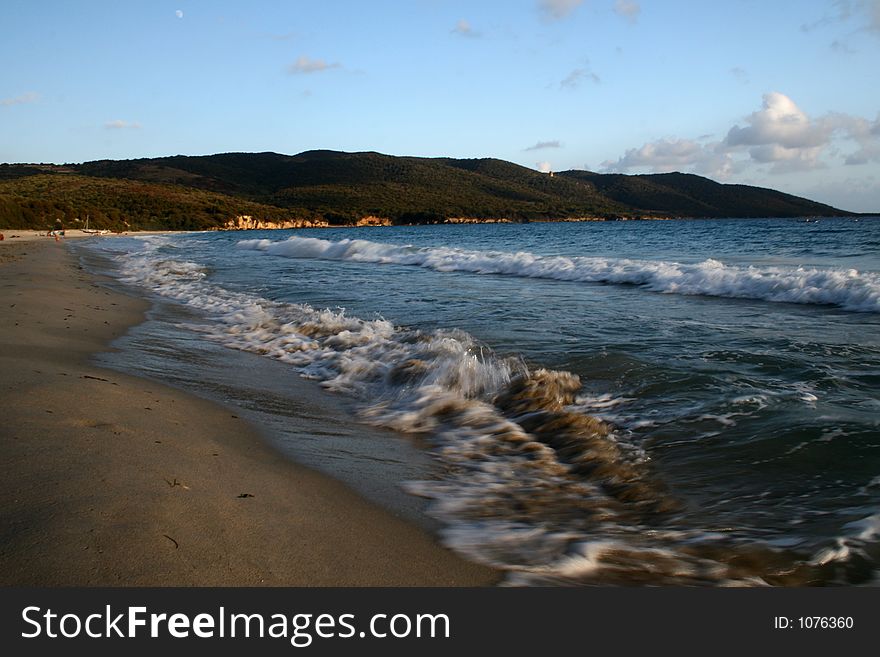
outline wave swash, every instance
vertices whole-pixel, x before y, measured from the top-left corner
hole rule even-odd
[[[292,365],[304,376],[319,380],[326,389],[357,398],[364,421],[427,437],[441,465],[436,480],[406,483],[408,491],[433,499],[431,513],[444,522],[443,542],[473,559],[505,570],[507,584],[676,584],[743,585],[835,583],[855,582],[874,567],[880,516],[870,518],[819,553],[800,553],[767,545],[729,528],[715,530],[688,523],[687,505],[668,492],[647,456],[607,423],[577,410],[576,399],[582,383],[573,373],[530,368],[519,358],[501,358],[460,330],[422,331],[394,325],[382,319],[366,320],[301,304],[282,303],[212,285],[203,267],[164,256],[167,238],[151,237],[142,253],[124,256],[125,280],[195,309],[208,320],[193,328],[232,348],[254,352]],[[446,249],[416,249],[355,240],[335,242],[295,237],[285,242],[245,241],[238,246],[290,257],[315,257],[404,264],[470,271],[637,283],[664,291],[724,295],[747,294],[803,303],[831,303],[860,310],[878,310],[878,283],[868,275],[844,272],[745,270],[708,263],[693,266],[575,258],[545,258],[523,254],[478,253]]]

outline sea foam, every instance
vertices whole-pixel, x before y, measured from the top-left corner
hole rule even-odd
[[[424,435],[442,464],[437,479],[406,484],[409,491],[433,499],[432,512],[445,523],[444,542],[472,558],[507,570],[510,584],[636,582],[678,584],[764,584],[762,563],[773,563],[776,549],[731,535],[718,536],[690,524],[675,498],[667,492],[640,451],[591,414],[612,411],[628,401],[606,395],[586,396],[576,374],[529,368],[520,358],[501,358],[465,332],[453,329],[422,331],[379,319],[365,320],[340,311],[275,301],[213,284],[208,268],[176,257],[187,252],[169,239],[145,239],[143,252],[119,255],[125,280],[196,310],[195,330],[231,348],[257,353],[287,363],[327,388],[360,399],[362,416],[368,422]],[[404,247],[355,240],[329,241],[296,237],[285,242],[249,241],[240,246],[289,256],[346,259],[440,267],[470,266],[469,271],[498,273],[498,263],[531,262],[537,271],[578,274],[578,259]],[[856,552],[848,541],[837,552],[819,555],[810,563],[801,562],[806,578]],[[875,523],[854,527],[862,544],[875,540]],[[718,557],[732,551],[754,566],[742,567]]]
[[[775,302],[836,306],[846,310],[860,312],[880,312],[880,274],[852,269],[828,269],[801,267],[764,267],[729,265],[712,258],[697,263],[576,256],[546,256],[523,252],[477,251],[446,247],[403,246],[358,239],[329,240],[295,236],[283,241],[242,240],[236,248],[261,251],[270,255],[294,258],[315,258],[367,263],[417,266],[441,272],[468,272],[576,282],[635,285],[659,293],[750,299]]]

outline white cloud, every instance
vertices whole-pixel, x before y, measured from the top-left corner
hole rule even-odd
[[[815,147],[794,149],[781,146],[777,144],[767,144],[753,147],[748,151],[752,162],[771,165],[770,173],[785,173],[807,171],[823,168],[827,165],[819,158],[823,151],[820,146]]]
[[[563,19],[569,15],[579,6],[583,3],[583,0],[539,0],[539,8],[545,17],[556,20]]]
[[[339,63],[329,63],[321,59],[313,59],[303,55],[298,58],[293,64],[289,65],[287,70],[291,74],[308,74],[320,72],[342,67]]]
[[[631,0],[615,0],[613,11],[631,23],[635,24],[641,11],[641,7],[639,3]]]
[[[645,167],[656,169],[674,168],[688,166],[694,163],[703,150],[703,146],[695,141],[684,139],[662,139],[648,143],[637,149],[629,149],[615,164],[615,168],[622,169]]]
[[[546,161],[538,162],[534,165],[540,172],[545,173],[550,173],[552,170],[550,162]]]
[[[175,11],[175,15],[178,19],[182,19],[184,16],[184,12],[181,10],[179,9]]]
[[[561,148],[562,144],[557,140],[550,141],[540,141],[533,145],[524,149],[526,151],[533,151],[545,149]]]
[[[824,177],[817,182],[806,185],[801,189],[792,191],[799,194],[839,208],[856,212],[877,213],[880,209],[880,181],[876,176],[868,175],[857,177],[846,177],[841,179]]]
[[[457,21],[455,27],[451,31],[451,32],[460,36],[474,38],[480,36],[480,33],[474,30],[470,23],[467,20],[461,19]]]
[[[136,121],[127,121],[116,119],[105,123],[104,126],[107,129],[139,129],[142,127],[140,123]]]
[[[5,99],[0,99],[0,106],[10,106],[35,102],[41,97],[37,92],[27,92],[19,96]]]
[[[874,121],[841,113],[831,113],[825,119],[832,127],[857,145],[859,149],[844,155],[844,163],[848,165],[857,165],[866,164],[873,161],[880,162],[880,111]]]
[[[829,128],[821,122],[811,121],[803,111],[787,96],[778,92],[772,92],[764,95],[762,109],[751,114],[745,120],[749,125],[743,128],[735,126],[730,129],[724,142],[729,146],[749,146],[776,145],[790,149],[798,149],[815,147],[826,143],[830,136]]]
[[[654,172],[667,172],[691,169],[724,180],[737,170],[736,164],[729,155],[718,149],[719,142],[704,144],[696,140],[665,138],[647,143],[638,148],[629,149],[616,162],[606,161],[602,163],[601,169],[608,172],[625,172],[631,169],[648,170]]]
[[[750,156],[754,161],[765,164],[774,164],[774,172],[783,172],[797,170],[807,170],[823,166],[820,159],[823,148],[829,144],[835,127],[827,120],[812,120],[787,96],[777,91],[763,95],[763,108],[746,117],[747,127],[734,126],[730,129],[723,143],[724,148],[735,150],[747,148]]]
[[[605,161],[600,166],[600,171],[625,173],[633,169],[658,173],[689,170],[720,180],[726,180],[743,169],[742,164],[718,147],[720,142],[701,143],[697,140],[666,138],[647,143],[638,148],[629,149],[616,161]]]
[[[600,80],[599,76],[593,72],[587,62],[586,66],[574,69],[560,82],[560,89],[576,89],[584,80],[599,84]]]
[[[669,138],[656,140],[628,150],[615,161],[604,161],[601,166],[606,171],[650,170],[655,171],[690,170],[720,179],[726,179],[751,167],[768,167],[769,173],[783,173],[821,169],[832,163],[857,165],[880,161],[880,113],[874,121],[842,113],[828,113],[815,119],[810,117],[787,96],[778,92],[764,94],[762,108],[744,118],[745,126],[733,125],[723,140],[707,142],[702,138],[694,139]]]

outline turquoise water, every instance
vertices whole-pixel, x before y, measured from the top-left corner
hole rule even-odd
[[[293,374],[315,380],[353,422],[398,432],[432,455],[430,466],[400,470],[400,486],[426,499],[446,544],[472,559],[504,568],[511,584],[876,584],[880,536],[880,219],[825,220],[737,220],[445,226],[214,233],[95,241],[87,248],[115,259],[114,272],[124,283],[148,289],[174,313],[154,316],[166,341],[197,338],[212,346],[211,363],[244,351],[261,355]],[[332,472],[340,445],[318,441],[311,456]],[[381,459],[387,443],[366,441],[359,448]],[[266,412],[283,415],[283,388]],[[233,370],[225,384],[236,386]]]

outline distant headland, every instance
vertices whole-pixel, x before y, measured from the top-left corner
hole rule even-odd
[[[234,153],[127,160],[104,160],[75,164],[0,164],[0,227],[30,229],[53,227],[80,228],[87,220],[92,228],[115,230],[188,230],[464,223],[559,221],[592,221],[681,218],[858,216],[840,209],[770,189],[744,185],[722,184],[694,174],[674,173],[642,175],[603,174],[578,169],[546,174],[504,160],[400,157],[370,152],[352,153],[322,150],[290,155],[271,153]]]

